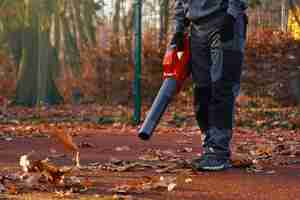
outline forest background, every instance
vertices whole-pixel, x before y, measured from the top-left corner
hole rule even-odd
[[[298,199],[300,140],[300,0],[249,0],[247,42],[242,78],[241,94],[237,100],[235,133],[232,141],[233,163],[235,168],[246,169],[243,171],[237,170],[218,176],[199,173],[195,174],[189,167],[190,159],[200,153],[200,131],[194,117],[192,87],[191,80],[186,81],[185,86],[168,108],[151,141],[145,143],[137,138],[138,126],[135,122],[143,120],[162,83],[162,60],[173,33],[174,0],[0,0],[0,193],[0,197],[18,199],[24,199],[22,195],[29,195],[28,199],[53,199],[53,197],[76,197],[80,199],[134,199],[130,195],[155,199],[188,199],[222,199]],[[142,26],[141,43],[141,76],[137,72],[137,64],[139,52],[136,43],[138,39],[137,28],[139,18]],[[138,98],[138,90],[136,78],[140,79],[141,87],[141,99]],[[68,170],[61,174],[62,164],[71,167],[72,172]],[[30,173],[24,176],[28,171],[28,160],[33,161]],[[128,198],[118,198],[114,194],[129,194]],[[72,160],[74,154],[77,167],[84,167],[75,169]],[[142,4],[142,14],[140,18],[137,11]],[[102,198],[101,195],[114,195],[109,198]],[[141,113],[137,112],[141,102]],[[254,174],[245,176],[244,172]]]
[[[0,13],[0,94],[7,100],[14,103],[29,106],[44,104],[69,103],[96,103],[114,105],[133,105],[133,87],[135,75],[134,55],[135,45],[135,6],[138,1],[128,0],[83,0],[71,1],[65,0],[43,1],[33,0],[29,1],[9,0],[0,0]],[[249,18],[247,50],[243,76],[242,94],[245,96],[270,98],[280,104],[287,105],[296,105],[299,91],[299,65],[300,13],[299,0],[251,0],[248,12]],[[162,58],[172,36],[173,28],[174,1],[168,0],[143,0],[142,26],[142,70],[141,79],[143,104],[149,104],[153,100],[162,80]],[[184,99],[191,91],[191,84],[188,85],[183,92]]]

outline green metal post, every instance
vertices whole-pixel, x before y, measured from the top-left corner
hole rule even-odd
[[[141,112],[141,66],[142,54],[141,56],[142,50],[142,0],[135,0],[135,51],[135,60],[134,58],[135,66],[135,70],[134,91],[133,91],[135,102],[134,104],[135,106],[133,119],[136,124],[140,124]]]

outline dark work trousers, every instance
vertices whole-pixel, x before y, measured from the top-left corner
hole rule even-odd
[[[235,101],[240,89],[240,79],[241,75],[245,44],[246,34],[246,19],[243,14],[236,19],[234,30],[235,34],[233,39],[225,42],[221,39],[220,29],[225,21],[223,16],[208,20],[202,23],[192,24],[191,37],[191,67],[194,84],[194,101],[196,117],[198,123],[205,137],[203,144],[206,153],[210,153],[224,157],[230,157],[230,141],[232,137],[232,130],[234,126],[234,113]]]

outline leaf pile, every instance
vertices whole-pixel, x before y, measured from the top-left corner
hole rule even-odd
[[[131,160],[133,161],[123,160],[113,159],[109,162],[101,165],[98,167],[103,170],[117,172],[124,172],[143,171],[147,169],[149,170],[153,170],[158,173],[175,173],[185,171],[191,171],[190,162],[189,160],[186,160],[171,151],[164,151],[158,150],[148,149],[145,154],[141,155],[138,160]]]
[[[68,194],[82,193],[89,189],[93,185],[85,179],[81,179],[73,175],[75,173],[74,168],[66,167],[60,167],[52,163],[48,159],[40,160],[31,160],[30,156],[31,158],[33,153],[21,156],[20,161],[20,166],[22,167],[22,171],[15,174],[11,174],[4,176],[0,176],[0,193],[14,194],[23,193],[29,191],[36,190],[41,191],[54,192],[58,195],[68,196]]]
[[[173,176],[147,176],[133,180],[130,180],[123,184],[119,184],[112,188],[111,191],[118,194],[134,194],[132,193],[141,194],[150,191],[154,191],[154,190],[158,191],[167,192],[168,196],[168,193],[174,191],[177,187],[181,187],[188,184],[192,183],[192,179],[190,175],[184,172],[183,172]]]

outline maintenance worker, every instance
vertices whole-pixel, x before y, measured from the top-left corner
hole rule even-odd
[[[172,42],[180,52],[183,50],[184,33],[189,31],[190,35],[191,61],[191,71],[194,84],[194,101],[196,118],[199,126],[203,134],[203,153],[201,157],[192,161],[193,168],[202,171],[217,171],[226,169],[230,167],[230,142],[233,134],[234,120],[235,101],[240,89],[240,80],[244,55],[246,35],[247,17],[245,13],[247,6],[247,0],[175,0],[175,33],[173,37]]]

